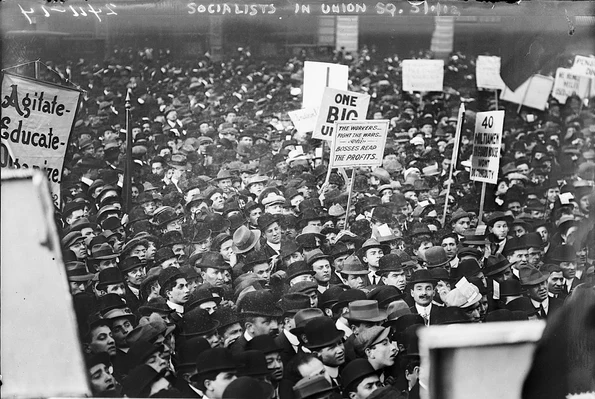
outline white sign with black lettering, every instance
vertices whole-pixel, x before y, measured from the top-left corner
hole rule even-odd
[[[416,59],[412,60],[406,60],[402,61],[403,91],[412,91],[425,92],[436,91],[441,92],[443,91],[444,69],[444,60],[435,60]]]
[[[381,166],[390,120],[364,120],[362,121],[337,121],[335,124],[336,132],[333,136],[331,147],[330,168],[341,167],[350,168],[366,166]]]
[[[576,94],[579,98],[584,99],[589,95],[591,79],[585,75],[578,74],[577,72],[570,69],[562,68],[558,68],[556,72],[555,82],[553,87],[552,96],[562,104],[566,103],[568,97]]]
[[[370,95],[334,89],[326,87],[318,114],[318,119],[312,137],[316,139],[328,140],[332,140],[333,132],[335,128],[335,122],[347,120],[364,120],[366,116],[370,100]]]
[[[318,110],[314,108],[307,108],[309,109],[304,109],[289,111],[288,114],[296,130],[301,133],[306,133],[311,132],[314,130],[317,120]]]
[[[471,180],[493,184],[497,184],[504,118],[505,111],[491,111],[489,112],[478,112],[476,116],[475,130],[473,144],[473,149],[471,171]]]
[[[506,86],[500,75],[501,62],[501,58],[497,56],[483,56],[481,55],[477,57],[476,64],[476,80],[478,88],[492,90],[503,90]]]

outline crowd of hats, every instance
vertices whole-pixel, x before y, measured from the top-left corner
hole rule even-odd
[[[191,396],[208,388],[203,384],[213,373],[232,371],[239,376],[223,391],[222,398],[334,398],[365,376],[378,373],[365,358],[372,348],[388,339],[399,347],[393,375],[370,398],[397,398],[408,389],[404,368],[417,359],[417,330],[425,325],[509,321],[545,318],[580,285],[592,287],[595,252],[594,213],[595,152],[593,100],[587,105],[572,96],[564,105],[553,101],[531,121],[506,104],[503,146],[497,185],[488,185],[481,221],[479,215],[481,187],[469,178],[475,112],[490,109],[490,95],[476,91],[469,58],[457,53],[446,61],[445,94],[418,96],[400,91],[400,58],[379,59],[369,51],[342,61],[350,64],[350,90],[372,94],[368,118],[388,118],[391,122],[381,167],[327,172],[328,150],[320,151],[321,142],[293,129],[286,112],[301,108],[296,89],[303,83],[303,59],[295,58],[279,65],[261,63],[246,53],[236,59],[216,64],[207,55],[192,66],[158,51],[152,57],[121,51],[103,65],[73,65],[73,80],[88,90],[69,145],[62,184],[62,208],[56,213],[66,269],[89,370],[105,364],[115,368],[109,391],[94,391],[96,395],[143,397],[154,395]],[[286,328],[299,342],[291,343],[305,353],[349,342],[352,325],[364,325],[346,349],[346,362],[340,366],[340,384],[322,376],[295,376],[288,372],[290,362],[271,335],[255,336],[239,355],[234,347],[246,332],[244,324],[260,316],[280,323],[269,333],[282,337]],[[128,207],[121,177],[126,166],[124,100],[127,88],[132,90],[132,198]],[[435,292],[431,305],[442,310],[434,315],[420,315],[411,288],[428,283]],[[468,104],[457,163],[450,172],[459,103]],[[289,389],[271,376],[276,371],[267,368],[266,355],[280,352]],[[116,344],[102,349],[92,343],[94,330],[110,328]],[[534,297],[544,284],[552,300],[547,311],[536,306]],[[180,281],[187,283],[187,294],[179,301],[170,295]],[[225,332],[239,325],[236,337],[228,339]],[[319,265],[330,265],[330,277],[319,270]]]

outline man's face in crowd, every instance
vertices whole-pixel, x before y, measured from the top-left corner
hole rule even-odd
[[[185,254],[185,245],[183,244],[173,244],[171,248],[173,253],[179,258],[184,256]]]
[[[171,222],[166,225],[165,231],[177,231],[182,232],[182,219],[178,219]]]
[[[116,356],[116,347],[114,338],[113,338],[111,329],[107,326],[99,326],[92,329],[90,334],[91,338],[90,342],[88,346],[88,351],[91,353],[99,353],[106,352],[110,356]]]
[[[77,209],[72,212],[70,216],[69,215],[65,220],[68,225],[71,225],[82,218],[85,217],[85,211],[82,209]]]
[[[273,244],[279,244],[281,240],[281,229],[278,222],[275,222],[268,226],[264,232],[267,242],[269,242]]]
[[[508,225],[506,221],[496,221],[490,229],[491,232],[500,240],[501,240],[505,239],[507,235],[509,230]]]
[[[165,172],[165,170],[162,163],[160,162],[155,162],[151,164],[152,170],[152,174],[162,177],[164,176]]]
[[[404,291],[406,284],[406,274],[404,270],[400,270],[398,271],[393,271],[388,273],[382,277],[382,280],[385,285],[389,285],[394,286],[400,290]]]
[[[202,277],[204,282],[210,284],[214,287],[222,287],[224,284],[223,270],[212,268],[207,268],[200,273]]]
[[[235,372],[220,372],[214,380],[206,380],[205,383],[206,390],[205,394],[210,398],[219,399],[223,397],[223,393],[229,384],[234,381],[237,377]]]
[[[148,216],[152,216],[156,208],[156,205],[154,201],[149,201],[141,204],[141,205],[145,212]]]
[[[235,323],[226,327],[224,331],[221,331],[222,346],[226,348],[230,346],[234,342],[243,334],[243,329],[239,323]]]
[[[115,380],[111,372],[109,367],[102,363],[99,363],[89,368],[89,372],[90,380],[92,391],[95,396],[105,396],[101,395],[110,391],[115,393]],[[105,395],[106,397],[113,395]]]
[[[142,262],[146,261],[146,259],[147,249],[145,245],[137,245],[131,250],[130,255],[131,256],[138,257]]]
[[[429,283],[416,283],[411,291],[411,295],[415,302],[417,304],[424,307],[428,306],[432,301],[435,292],[433,284]]]
[[[560,193],[560,189],[556,187],[554,188],[549,188],[546,193],[546,197],[548,201],[549,202],[553,203],[558,197]]]
[[[526,287],[529,298],[534,300],[538,302],[544,301],[548,296],[548,282],[546,281],[541,282],[541,283]]]
[[[547,243],[549,240],[549,233],[548,229],[544,226],[541,226],[536,229],[537,234],[538,233],[539,233],[542,239],[543,243]]]
[[[125,284],[123,282],[121,283],[113,284],[109,284],[106,289],[106,293],[113,293],[118,295],[123,298],[124,298],[126,294]]]
[[[298,366],[298,372],[302,378],[318,376],[319,375],[325,376],[325,378],[329,379],[326,370],[322,361],[317,358],[312,358],[309,362]]]
[[[527,232],[527,231],[523,225],[515,224],[517,225],[513,225],[513,232],[516,237],[520,237],[528,233]]]
[[[380,248],[371,248],[367,250],[365,256],[361,259],[364,259],[362,260],[368,264],[366,265],[373,267],[377,269],[380,258],[385,255],[384,254],[383,250]]]
[[[260,279],[264,279],[268,285],[270,278],[270,274],[271,268],[269,264],[265,262],[266,263],[257,264],[252,267],[252,273],[256,274]]]
[[[209,198],[212,202],[211,208],[215,211],[221,212],[223,209],[225,205],[225,199],[222,193],[215,193]]]
[[[520,269],[528,264],[528,249],[518,249],[513,252],[507,256],[508,261],[511,262],[516,269]]]
[[[255,317],[254,323],[252,325],[252,330],[251,332],[253,336],[268,335],[277,335],[278,331],[278,323],[276,319],[271,317]]]
[[[510,202],[507,207],[515,216],[519,215],[521,213],[522,209],[520,202],[516,201],[512,201],[514,202]]]
[[[175,283],[174,287],[166,293],[167,299],[173,303],[180,305],[184,304],[189,300],[190,291],[187,282],[185,278],[178,278]]]
[[[561,294],[563,292],[564,286],[565,281],[564,276],[562,271],[558,272],[551,272],[547,280],[548,284],[548,289],[552,294],[557,295]]]
[[[453,231],[458,234],[462,236],[464,232],[469,229],[470,225],[470,218],[468,217],[464,217],[459,219],[453,224]]]
[[[251,210],[249,214],[249,221],[251,225],[257,225],[258,218],[262,215],[262,209],[258,208],[255,208]]]
[[[367,399],[374,391],[382,386],[381,382],[378,375],[373,374],[364,378],[357,386],[355,392],[349,392],[349,399]]]
[[[142,282],[146,276],[146,270],[144,266],[140,266],[140,267],[135,268],[126,273],[126,278],[129,283],[133,286],[138,287]]]
[[[539,248],[529,248],[528,250],[527,257],[527,261],[528,265],[535,267],[537,267],[539,264],[541,260],[543,253],[541,249]]]
[[[281,381],[283,378],[283,372],[284,368],[283,363],[281,359],[280,353],[275,352],[264,355],[266,359],[267,365],[267,369],[270,370],[272,379],[275,382]]]
[[[87,283],[85,282],[75,282],[71,281],[70,283],[69,281],[71,295],[74,295],[85,292]]]
[[[397,346],[395,342],[389,340],[389,338],[385,338],[384,340],[376,344],[370,348],[366,350],[366,352],[368,359],[373,359],[375,362],[383,367],[389,367],[394,365],[397,353],[398,353]]]
[[[110,129],[106,130],[105,130],[103,135],[104,139],[104,143],[106,142],[113,141],[117,140],[119,137],[119,135],[117,131]]]
[[[560,267],[562,268],[563,272],[564,278],[568,279],[572,279],[575,278],[576,274],[576,262],[560,262]]]
[[[441,244],[444,249],[449,260],[451,260],[455,258],[457,253],[457,246],[455,238],[451,237],[447,237],[443,239]]]
[[[127,336],[134,328],[129,319],[125,317],[122,317],[117,319],[112,322],[112,331],[113,337],[118,348],[126,348],[130,345],[125,341]]]
[[[261,192],[262,192],[264,188],[264,184],[261,182],[251,184],[248,188],[249,192],[254,195],[259,196]]]
[[[83,260],[87,258],[87,247],[85,243],[84,239],[80,239],[68,248],[73,252],[74,252],[78,260]]]
[[[364,286],[362,275],[357,275],[349,274],[351,275],[347,275],[347,277],[346,281],[348,286],[353,289],[362,289]]]
[[[312,264],[312,268],[315,273],[314,278],[321,284],[327,284],[330,279],[331,275],[331,267],[329,261],[326,259],[319,259]]]
[[[232,186],[232,180],[230,179],[222,179],[218,181],[218,187],[222,189],[223,191],[228,192]]]
[[[323,348],[319,350],[320,357],[324,365],[331,367],[337,367],[345,363],[345,348],[343,343],[341,341],[330,346]]]

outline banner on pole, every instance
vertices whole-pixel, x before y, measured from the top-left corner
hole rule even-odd
[[[476,64],[476,82],[478,88],[492,90],[503,90],[506,86],[500,75],[501,58],[497,56],[483,56],[481,55],[477,57]]]
[[[318,119],[312,137],[316,139],[328,140],[332,140],[333,133],[335,126],[335,122],[347,120],[365,120],[370,100],[370,95],[334,89],[326,87],[322,100],[318,114]]]
[[[541,75],[533,75],[514,91],[514,92],[506,87],[501,94],[500,99],[506,101],[512,102],[521,105],[541,110],[544,110],[553,87],[554,83],[554,78]]]
[[[288,114],[293,124],[297,131],[301,133],[305,133],[312,132],[316,126],[318,111],[316,108],[307,108],[309,109],[304,109],[289,111]]]
[[[318,109],[321,103],[325,88],[329,87],[341,90],[348,90],[348,66],[344,65],[318,62],[306,61],[304,64],[304,76],[302,106],[303,109],[312,108]]]
[[[493,184],[497,184],[502,136],[505,111],[491,111],[489,112],[478,112],[476,116],[475,132],[474,134],[472,160],[471,171],[471,180]]]
[[[563,68],[558,68],[556,72],[552,96],[562,104],[566,103],[568,97],[574,94],[576,94],[579,98],[584,99],[588,97],[590,90],[591,80],[588,76],[579,74],[575,70]]]
[[[48,177],[54,203],[59,207],[60,201],[60,187],[64,158],[73,126],[81,91],[24,77],[7,74],[2,75],[1,98],[2,115],[0,129],[1,144],[0,149],[3,168],[33,168],[41,170]]]
[[[363,120],[361,121],[336,121],[336,131],[333,137],[331,151],[330,167],[340,167],[351,168],[365,166],[381,166],[390,120]]]
[[[435,60],[416,59],[412,60],[406,60],[402,61],[403,91],[414,91],[425,92],[436,91],[441,92],[443,91],[444,69],[444,60]]]

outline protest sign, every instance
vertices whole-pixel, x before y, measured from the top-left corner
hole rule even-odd
[[[333,137],[331,148],[331,157],[329,167],[340,167],[351,168],[363,166],[381,166],[390,120],[364,120],[362,121],[337,121],[335,125],[337,130]]]
[[[478,112],[476,116],[475,132],[474,134],[472,160],[471,171],[471,180],[494,184],[497,183],[504,118],[505,111],[491,111],[489,112]]]
[[[370,99],[370,95],[328,88],[326,88],[322,100],[318,114],[317,122],[312,137],[316,139],[331,140],[336,121],[353,120],[362,120],[366,118],[368,108]]]
[[[536,74],[532,76],[514,91],[511,90],[506,87],[501,94],[500,99],[506,101],[512,102],[521,105],[541,110],[544,110],[549,96],[552,90],[554,83],[554,78]]]
[[[328,87],[343,90],[348,90],[348,66],[336,64],[317,62],[306,61],[304,64],[304,77],[302,107],[303,109],[312,108],[319,109],[325,88]]]
[[[595,93],[595,58],[577,55],[575,58],[574,63],[572,67],[572,71],[588,77],[591,79],[590,91],[587,96],[590,97]]]
[[[552,96],[562,104],[566,103],[568,97],[574,94],[578,95],[580,99],[585,99],[589,95],[591,79],[585,75],[578,74],[577,72],[570,69],[562,68],[557,68],[555,80]]]
[[[317,120],[318,110],[314,108],[310,108],[308,109],[304,109],[289,111],[288,114],[293,124],[297,131],[301,133],[305,133],[312,132],[316,125]]]
[[[1,95],[2,116],[0,129],[2,161],[2,168],[33,168],[42,170],[49,180],[53,199],[57,206],[60,202],[60,185],[64,158],[77,109],[79,98],[81,93],[77,90],[10,74],[4,74],[2,78]]]
[[[416,59],[414,60],[405,60],[402,62],[403,84],[403,91],[416,91],[423,92],[436,91],[443,92],[444,66],[444,60],[428,60]]]
[[[481,89],[496,90],[502,90],[505,88],[505,84],[500,75],[501,58],[497,56],[483,56],[481,55],[477,57],[476,64],[476,77],[477,87]]]

